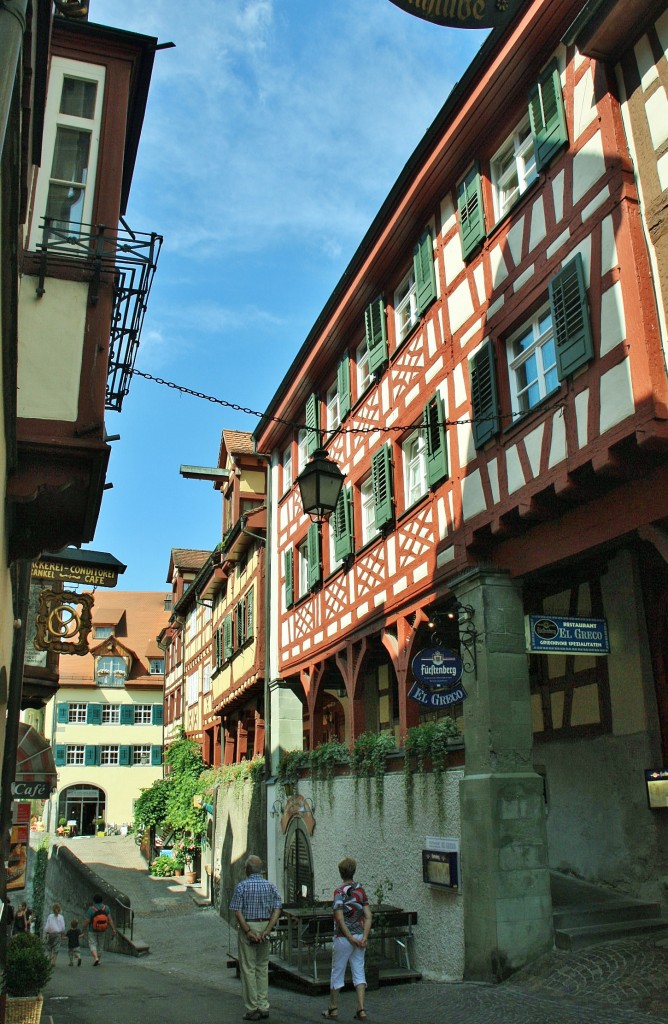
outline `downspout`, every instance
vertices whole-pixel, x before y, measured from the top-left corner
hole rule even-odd
[[[19,66],[26,26],[26,18],[29,0],[0,0],[0,153],[4,151],[5,138],[14,94],[14,87]]]

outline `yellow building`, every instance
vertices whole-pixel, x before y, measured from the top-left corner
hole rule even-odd
[[[46,734],[53,746],[59,785],[45,811],[47,828],[52,831],[63,821],[74,822],[78,834],[94,834],[99,820],[119,826],[132,822],[134,803],[141,791],[162,776],[164,657],[156,638],[166,624],[169,612],[169,595],[153,592],[96,591],[93,609],[93,635],[87,655],[61,657],[59,690],[46,708]]]

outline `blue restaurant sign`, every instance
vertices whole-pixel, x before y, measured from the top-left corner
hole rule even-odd
[[[421,650],[415,655],[411,665],[415,681],[407,695],[426,707],[437,708],[447,707],[460,702],[466,698],[467,694],[460,682],[463,670],[462,661],[457,653],[446,648],[437,647]]]
[[[610,648],[607,623],[606,619],[595,619],[583,617],[568,617],[536,615],[528,615],[527,620],[528,650],[534,653],[555,653],[569,655],[606,655],[610,653]]]

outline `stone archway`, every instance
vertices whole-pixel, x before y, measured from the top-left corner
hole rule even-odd
[[[80,784],[70,786],[60,792],[58,800],[58,821],[64,818],[68,821],[76,821],[77,835],[95,835],[95,824],[96,820],[100,818],[106,821],[106,793],[98,787],[93,785]]]

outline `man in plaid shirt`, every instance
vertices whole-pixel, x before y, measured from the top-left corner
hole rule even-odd
[[[234,911],[239,926],[238,955],[243,997],[247,1012],[243,1015],[245,1020],[256,1020],[269,1018],[268,979],[269,946],[267,940],[279,918],[282,905],[277,887],[262,877],[262,862],[259,857],[252,855],[246,860],[245,867],[247,878],[236,886],[230,905],[230,910]]]

